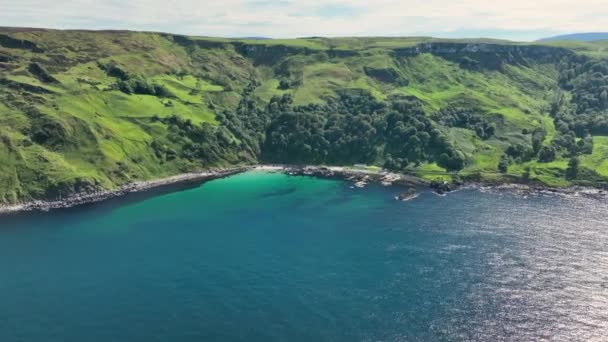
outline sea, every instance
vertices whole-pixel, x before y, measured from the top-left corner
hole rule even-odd
[[[253,171],[174,190],[130,196],[101,203],[43,213],[26,213],[0,217],[0,342],[212,341],[608,341],[608,202],[602,199],[554,194],[528,194],[496,189],[465,189],[442,196],[421,188],[419,196],[406,202],[394,199],[404,188],[374,184],[358,189],[347,181]]]

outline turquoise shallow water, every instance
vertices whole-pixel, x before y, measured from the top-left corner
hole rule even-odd
[[[526,198],[513,193],[465,190],[442,197],[426,192],[409,203],[392,200],[399,189],[376,186],[352,190],[347,182],[252,172],[206,183],[199,187],[149,198],[136,198],[44,214],[0,218],[0,341],[468,341],[603,340],[608,334],[608,206],[604,201],[554,196],[533,196]]]

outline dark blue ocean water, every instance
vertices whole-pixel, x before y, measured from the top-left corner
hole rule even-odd
[[[608,205],[602,201],[578,197],[546,196],[524,197],[514,193],[465,190],[442,197],[426,192],[410,202],[398,202],[392,198],[400,189],[377,186],[352,190],[346,182],[260,173],[249,173],[209,182],[192,189],[139,200],[126,200],[37,215],[0,217],[0,341],[174,341],[535,341],[540,340],[577,341],[608,340]]]

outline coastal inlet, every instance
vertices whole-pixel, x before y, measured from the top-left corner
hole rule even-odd
[[[171,192],[128,200],[129,196],[80,207],[41,213],[24,213],[0,217],[0,341],[142,341],[546,341],[603,341],[608,334],[608,225],[605,219],[608,203],[584,195],[551,194],[487,188],[467,188],[442,196],[422,187],[417,198],[406,202],[393,200],[408,189],[370,181],[364,188],[356,188],[353,181],[286,174],[282,172],[250,171]]]

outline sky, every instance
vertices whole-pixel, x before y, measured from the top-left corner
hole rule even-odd
[[[332,37],[343,36],[431,36],[451,38],[487,37],[526,41],[566,33],[608,31],[608,0],[459,0],[311,0],[305,1],[283,0],[42,0],[0,0],[0,26],[37,27],[67,29],[123,29],[166,32],[192,35],[226,37],[259,37],[288,38],[318,36]]]

